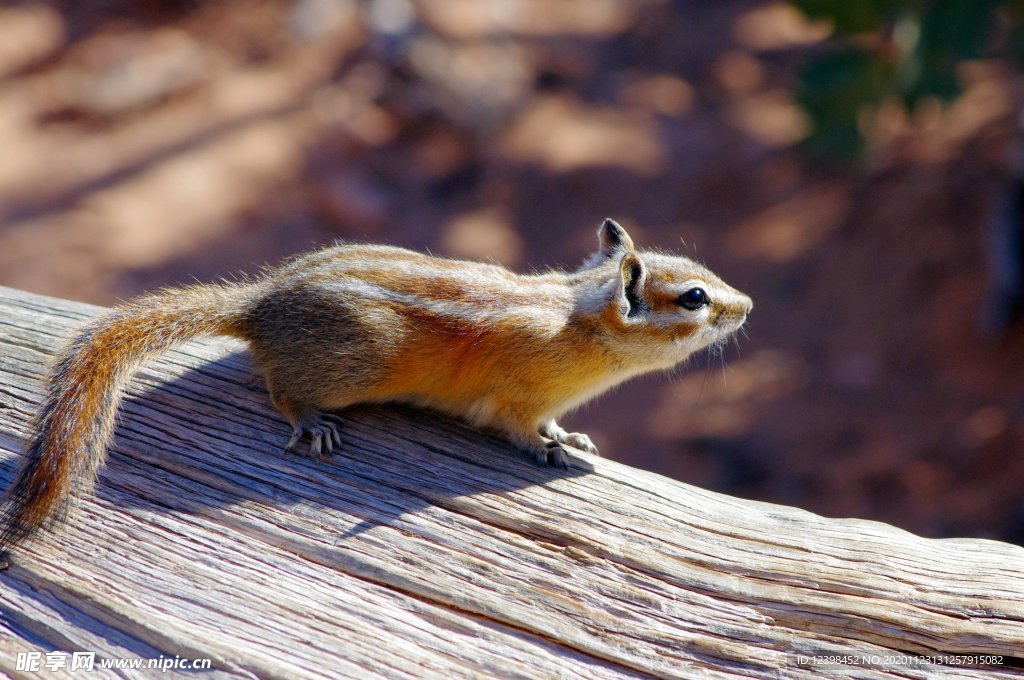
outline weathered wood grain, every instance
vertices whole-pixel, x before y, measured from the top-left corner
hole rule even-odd
[[[208,657],[215,668],[203,677],[661,677],[796,677],[812,672],[837,677],[1024,677],[1024,548],[986,540],[926,540],[880,523],[822,518],[796,509],[726,497],[580,453],[569,472],[538,468],[506,443],[434,414],[398,407],[360,408],[347,412],[343,454],[322,463],[281,455],[290,429],[274,411],[239,342],[215,339],[194,342],[147,365],[136,378],[123,407],[115,444],[93,497],[83,500],[67,529],[27,546],[0,579],[0,673],[15,674],[16,651],[95,651],[103,658]],[[63,337],[99,309],[0,288],[0,477],[5,488],[13,477],[47,364]],[[1000,655],[1004,664],[980,667],[886,662],[887,655]],[[809,666],[800,656],[879,656],[871,666]]]

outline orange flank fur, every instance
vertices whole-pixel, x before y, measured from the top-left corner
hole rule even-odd
[[[341,444],[335,411],[356,403],[399,401],[431,407],[501,432],[542,464],[568,466],[567,447],[598,452],[586,434],[565,432],[555,419],[632,376],[674,366],[694,352],[724,339],[741,326],[751,308],[750,299],[698,264],[682,257],[638,251],[623,227],[608,219],[598,231],[599,249],[576,271],[521,275],[496,265],[437,258],[394,247],[342,244],[292,260],[252,281],[167,290],[119,308],[83,328],[58,355],[21,467],[3,502],[0,549],[12,547],[64,516],[74,495],[88,492],[107,453],[122,389],[140,363],[150,356],[201,335],[231,335],[245,340],[266,378],[270,397],[294,428],[286,450],[306,449],[313,456],[329,453]]]
[[[576,335],[565,326],[538,332],[514,317],[490,326],[448,319],[439,315],[406,310],[407,317],[416,329],[395,355],[389,375],[372,393],[373,400],[392,400],[398,395],[445,411],[466,414],[479,425],[515,425],[531,431],[543,418],[558,415],[582,388],[608,374],[611,360],[594,342],[575,347]],[[506,358],[512,355],[521,355],[526,360],[510,365]]]

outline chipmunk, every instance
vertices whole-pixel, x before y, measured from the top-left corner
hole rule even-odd
[[[336,411],[357,403],[399,401],[436,409],[503,433],[542,464],[567,467],[564,445],[597,454],[588,435],[564,431],[555,418],[633,376],[675,366],[700,349],[724,340],[743,324],[753,305],[750,299],[689,258],[637,251],[626,230],[609,218],[599,228],[599,249],[577,271],[522,275],[493,264],[438,258],[395,247],[341,244],[300,257],[254,280],[165,290],[118,308],[81,329],[57,358],[25,460],[4,502],[0,549],[12,547],[63,515],[74,493],[91,489],[112,435],[121,390],[143,359],[201,335],[225,335],[245,339],[264,375],[272,401],[294,428],[285,451],[299,451],[308,439],[308,454],[318,458],[341,445]]]

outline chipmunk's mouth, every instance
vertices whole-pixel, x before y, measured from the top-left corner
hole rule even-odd
[[[717,333],[726,334],[734,332],[740,328],[746,322],[747,314],[737,315],[730,315],[720,314],[714,321],[712,325]]]

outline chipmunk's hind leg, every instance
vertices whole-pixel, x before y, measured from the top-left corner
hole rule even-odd
[[[308,454],[315,459],[330,454],[342,443],[338,430],[341,419],[324,411],[336,411],[364,400],[387,375],[390,356],[395,341],[391,334],[380,332],[380,328],[397,329],[401,320],[397,315],[388,318],[385,312],[378,314],[369,323],[365,301],[359,296],[315,277],[312,281],[296,275],[292,278],[286,277],[253,304],[246,321],[250,348],[265,377],[272,401],[294,428],[285,449],[290,452],[307,451],[302,442],[309,440]]]
[[[310,442],[306,455],[319,460],[325,456],[329,458],[333,454],[335,447],[340,447],[341,439],[338,429],[343,423],[342,418],[330,413],[325,413],[314,407],[302,404],[278,392],[271,387],[270,395],[273,402],[293,427],[292,435],[283,450],[289,453],[302,453],[301,444],[308,435]]]

